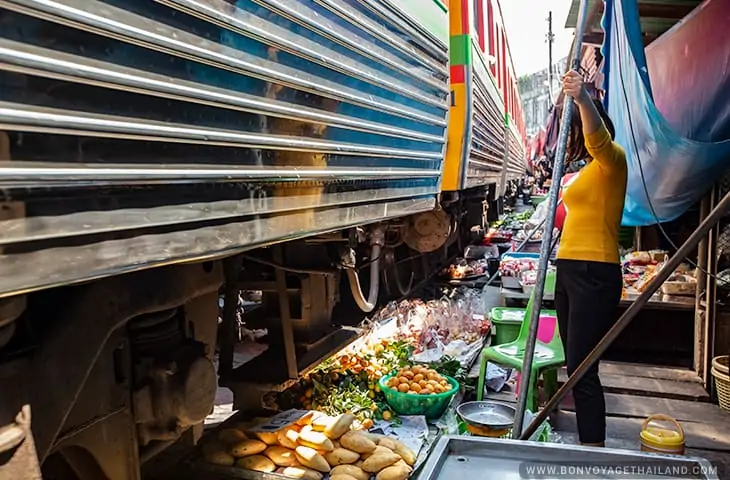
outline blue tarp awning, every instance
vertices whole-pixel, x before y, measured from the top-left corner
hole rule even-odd
[[[674,44],[669,41],[659,53],[679,64],[678,74],[652,76],[642,39],[637,0],[607,0],[604,17],[604,72],[607,108],[616,128],[616,141],[626,150],[629,176],[623,222],[624,226],[642,226],[676,219],[702,197],[730,164],[730,143],[725,134],[729,129],[730,90],[724,87],[730,76],[730,43],[719,44],[714,31],[707,29],[706,33]],[[716,2],[716,7],[730,14],[728,0],[712,0],[702,5],[687,19],[663,35],[669,38],[696,22],[718,17],[719,13],[698,17],[698,12]],[[666,119],[655,103],[655,97],[661,97],[665,105],[670,105]],[[688,49],[705,53],[705,63],[696,61],[698,53],[690,59],[686,57]],[[710,135],[707,128],[698,126],[698,121],[711,126]],[[720,18],[727,28],[728,22]],[[682,65],[689,67],[682,71]]]

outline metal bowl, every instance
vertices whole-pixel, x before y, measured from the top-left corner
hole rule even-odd
[[[492,401],[473,401],[461,404],[457,408],[457,413],[467,425],[492,430],[503,430],[513,428],[516,413],[516,409],[506,404]]]

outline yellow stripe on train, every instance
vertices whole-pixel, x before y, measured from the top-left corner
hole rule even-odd
[[[469,100],[467,97],[467,87],[465,83],[451,85],[452,102],[450,110],[448,130],[448,141],[444,163],[442,183],[441,191],[456,191],[460,189],[460,180],[462,169],[462,160],[464,157],[464,143],[466,136],[466,121],[467,103]]]

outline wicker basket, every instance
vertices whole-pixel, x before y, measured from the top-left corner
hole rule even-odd
[[[726,355],[713,358],[711,373],[714,378],[720,407],[725,410],[730,411],[730,358]]]

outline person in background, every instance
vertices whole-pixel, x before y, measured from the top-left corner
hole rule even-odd
[[[568,375],[572,374],[613,325],[622,292],[623,282],[620,264],[618,237],[624,205],[627,179],[626,153],[613,141],[615,128],[600,102],[591,98],[580,75],[571,70],[562,78],[562,89],[565,95],[572,97],[577,111],[573,114],[566,153],[566,162],[585,160],[586,164],[575,179],[563,192],[563,201],[567,212],[557,255],[557,272],[555,298],[560,333],[566,356]],[[580,443],[587,445],[603,446],[605,441],[606,419],[605,400],[596,362],[577,383],[573,390]]]

